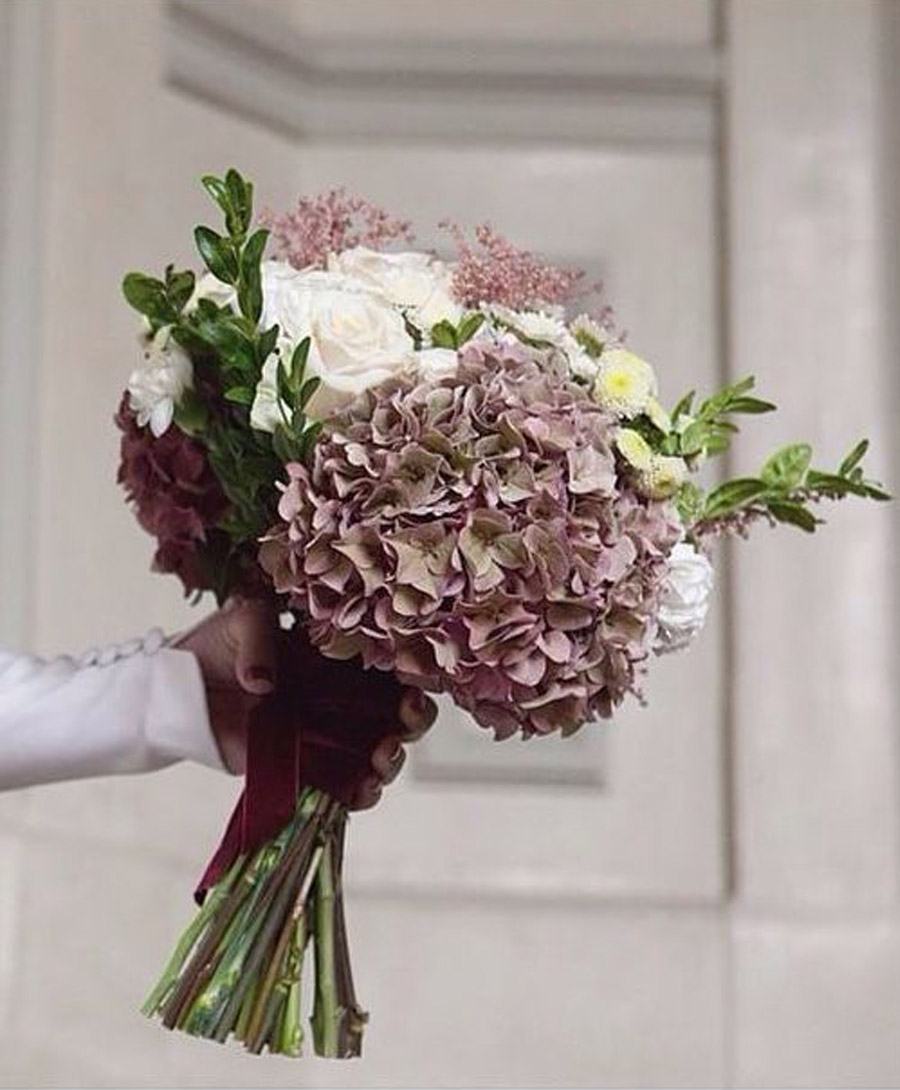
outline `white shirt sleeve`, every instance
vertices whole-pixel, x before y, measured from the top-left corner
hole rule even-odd
[[[162,633],[156,629],[143,639],[89,653],[78,658],[63,656],[50,660],[0,651],[0,790],[92,776],[153,771],[186,758],[220,770],[224,768],[209,722],[203,683],[198,663],[190,652],[165,648]]]

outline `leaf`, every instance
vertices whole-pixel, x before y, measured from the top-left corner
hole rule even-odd
[[[321,385],[321,378],[313,376],[304,382],[300,390],[298,400],[300,406],[305,408],[310,400]]]
[[[704,518],[714,518],[738,509],[765,494],[768,489],[767,482],[757,478],[736,478],[721,485],[709,493],[704,512]]]
[[[224,213],[228,212],[230,202],[226,185],[223,180],[213,175],[206,175],[201,178],[203,186]]]
[[[318,438],[324,425],[320,422],[314,422],[308,426],[301,437],[300,446],[300,453],[302,461],[307,461]]]
[[[699,519],[703,513],[704,503],[704,497],[702,492],[694,482],[686,481],[681,486],[675,496],[675,503],[683,523],[689,526]]]
[[[283,361],[279,360],[277,371],[277,388],[278,398],[292,408],[295,406],[294,398],[295,392],[290,377]]]
[[[728,411],[728,407],[730,403],[754,387],[755,381],[754,376],[748,376],[736,383],[725,387],[716,394],[706,399],[700,406],[699,415],[707,419],[711,418],[722,412]]]
[[[864,486],[847,478],[834,474],[822,472],[811,468],[807,474],[805,483],[808,488],[812,490],[835,496],[844,496],[850,491],[864,496]]]
[[[265,229],[259,229],[250,236],[241,253],[240,262],[240,273],[241,289],[238,294],[242,312],[255,323],[259,321],[262,311],[263,300],[261,282],[260,262],[270,232]]]
[[[309,337],[304,337],[296,346],[292,354],[291,361],[291,373],[292,379],[299,389],[300,384],[301,386],[310,348],[311,342]]]
[[[243,235],[249,228],[252,215],[252,196],[253,188],[252,183],[246,182],[236,169],[232,168],[226,172],[225,183],[233,213],[233,222],[228,224],[230,233],[234,236]]]
[[[273,433],[272,440],[273,449],[278,458],[284,463],[288,463],[298,460],[302,453],[295,443],[293,437],[283,425],[278,425]]]
[[[455,347],[460,347],[472,338],[485,321],[485,315],[480,312],[475,312],[464,316],[457,327],[456,336],[457,343]]]
[[[760,414],[775,411],[777,406],[773,403],[753,397],[741,396],[729,402],[727,411],[735,413]]]
[[[671,416],[673,424],[677,421],[680,416],[686,414],[690,413],[691,408],[695,395],[695,391],[691,390],[680,399],[672,411]]]
[[[714,455],[721,454],[728,450],[730,443],[728,437],[722,434],[714,432],[709,435],[705,443],[704,449],[707,454]]]
[[[197,226],[194,232],[194,236],[197,247],[205,263],[211,272],[220,280],[228,284],[235,284],[238,278],[238,265],[233,251],[227,241],[210,228],[203,226]]]
[[[814,532],[820,520],[816,519],[810,511],[801,504],[789,502],[771,502],[768,506],[769,511],[779,522],[793,525],[807,532]]]
[[[257,345],[257,349],[258,361],[261,368],[276,347],[279,333],[279,325],[274,325],[260,335]]]
[[[700,453],[703,449],[708,438],[708,427],[702,422],[696,421],[685,430],[681,437],[681,454],[688,456]]]
[[[166,286],[168,298],[173,307],[178,313],[182,311],[194,292],[195,282],[195,277],[193,272],[188,269],[177,273],[167,269]]]
[[[208,408],[202,398],[192,389],[186,389],[175,408],[174,419],[179,428],[188,435],[197,435],[205,430],[208,420]]]
[[[127,302],[135,309],[157,324],[166,324],[174,321],[178,318],[168,298],[166,288],[162,281],[137,272],[131,272],[124,277],[122,285],[123,294]]]
[[[802,484],[811,460],[812,448],[808,443],[795,443],[787,446],[776,452],[764,463],[760,475],[770,488],[788,492],[798,487]]]
[[[255,390],[247,386],[234,386],[225,390],[223,397],[230,402],[247,406],[251,406],[255,398]]]
[[[196,332],[205,342],[212,346],[225,361],[249,373],[255,373],[255,350],[253,342],[239,329],[235,326],[233,319],[229,321],[219,318],[215,320],[205,320],[196,324]]]
[[[452,323],[445,319],[433,326],[431,330],[431,342],[434,347],[450,349],[457,349],[457,335],[456,330]]]
[[[844,459],[841,464],[838,471],[839,475],[846,476],[862,461],[869,448],[869,439],[863,439],[856,445]]]

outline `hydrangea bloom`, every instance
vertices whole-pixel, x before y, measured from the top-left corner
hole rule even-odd
[[[499,736],[574,730],[594,715],[606,716],[635,684],[635,673],[652,648],[668,555],[681,531],[671,506],[641,497],[633,490],[614,450],[615,419],[568,378],[557,357],[505,341],[478,340],[462,350],[457,375],[432,382],[395,381],[370,391],[329,422],[309,467],[292,464],[278,510],[284,522],[263,543],[260,562],[308,621],[310,639],[328,656],[362,655],[365,665],[398,672],[402,678],[434,691],[444,691]]]
[[[115,419],[122,432],[120,465],[117,480],[125,489],[127,499],[134,507],[140,526],[158,540],[153,566],[156,571],[175,573],[181,580],[187,593],[211,588],[212,565],[204,563],[204,551],[210,543],[210,533],[226,511],[228,504],[221,487],[210,467],[204,447],[174,426],[157,438],[140,425],[125,395]]]

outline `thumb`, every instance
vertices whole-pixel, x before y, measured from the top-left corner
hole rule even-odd
[[[238,604],[229,615],[229,632],[235,651],[234,670],[237,683],[248,693],[261,696],[271,693],[275,689],[277,666],[276,634],[277,618],[273,609],[261,602],[248,602]]]

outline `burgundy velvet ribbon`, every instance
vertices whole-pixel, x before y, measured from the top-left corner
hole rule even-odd
[[[326,659],[310,647],[299,628],[283,634],[279,649],[278,689],[250,713],[247,734],[247,763],[244,788],[222,838],[195,891],[195,899],[201,903],[206,892],[225,875],[239,855],[251,852],[276,836],[293,815],[300,790],[306,785],[323,789],[339,801],[349,805],[363,779],[371,773],[371,751],[386,734],[398,731],[398,711],[401,688],[391,675],[363,670],[358,660],[347,662]]]

